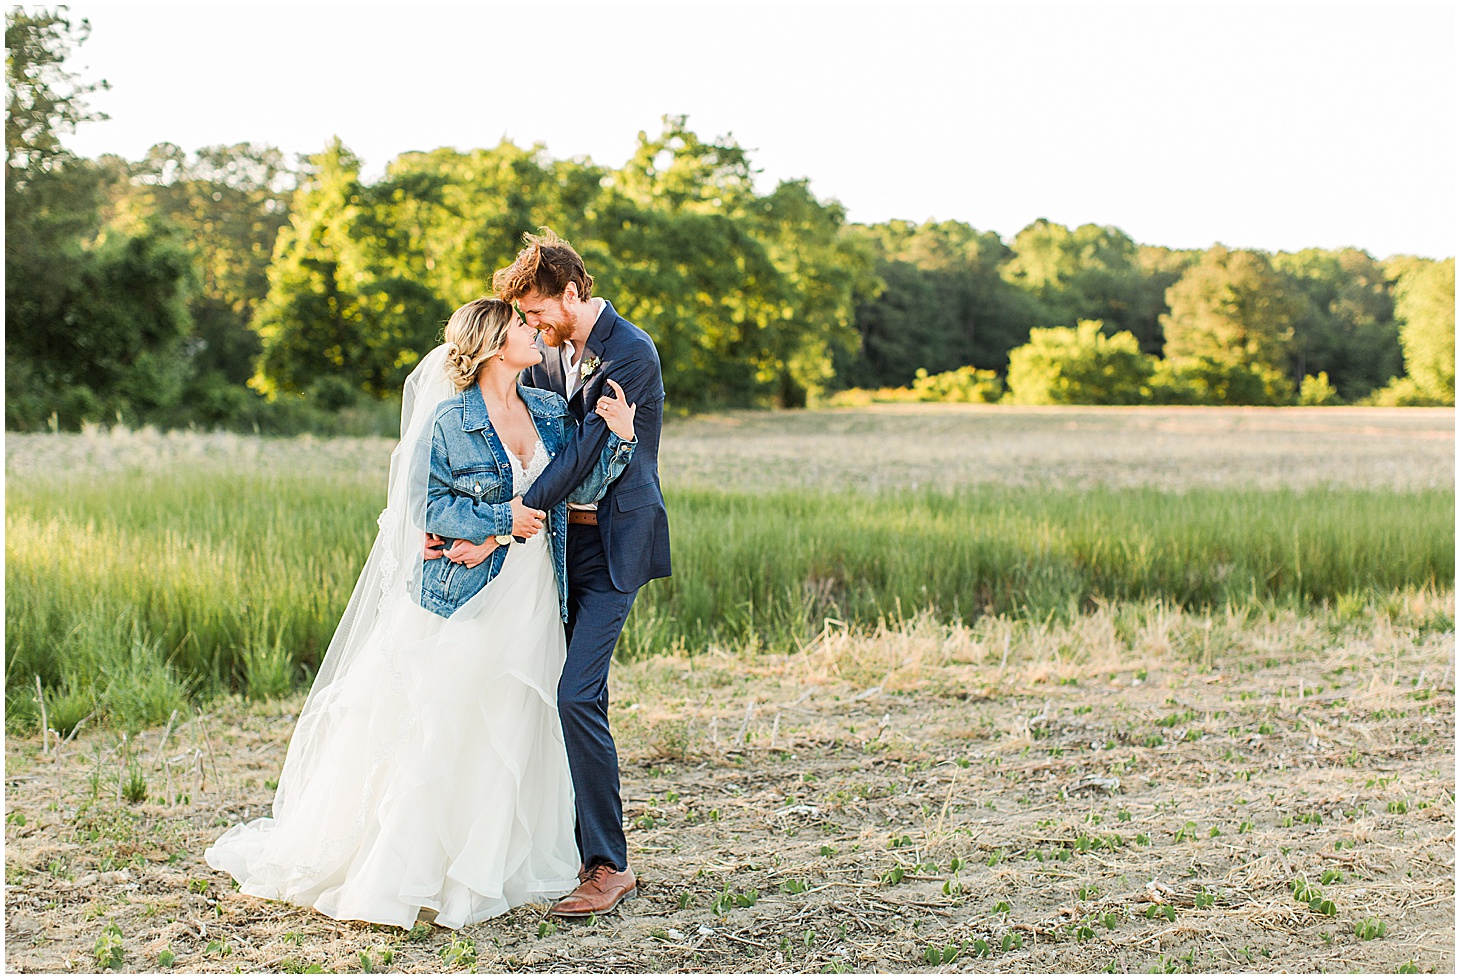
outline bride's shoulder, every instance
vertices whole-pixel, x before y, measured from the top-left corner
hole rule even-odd
[[[456,393],[445,398],[438,403],[433,411],[433,419],[438,422],[442,421],[445,417],[453,413],[460,414],[464,412],[464,399],[461,393]]]

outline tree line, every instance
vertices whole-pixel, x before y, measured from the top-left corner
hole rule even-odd
[[[388,423],[390,399],[421,355],[436,343],[451,308],[482,293],[495,269],[510,262],[523,232],[548,225],[579,246],[602,294],[656,339],[673,409],[818,403],[845,389],[916,389],[946,398],[1044,403],[1329,403],[1454,404],[1454,259],[1376,258],[1358,249],[1271,254],[1216,246],[1201,252],[1138,244],[1116,227],[1035,221],[1008,241],[958,222],[851,224],[839,202],[818,200],[804,179],[758,191],[751,159],[732,138],[701,138],[682,117],[668,117],[621,168],[552,157],[543,146],[403,153],[390,162],[382,179],[365,181],[359,159],[337,140],[293,166],[274,148],[244,143],[188,151],[162,142],[139,160],[76,157],[63,146],[62,136],[98,116],[86,104],[95,89],[67,72],[64,61],[88,30],[59,11],[7,14],[6,303],[6,426],[11,429],[74,428],[88,421],[289,431],[338,429],[342,418]]]

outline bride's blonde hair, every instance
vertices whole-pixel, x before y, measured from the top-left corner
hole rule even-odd
[[[482,366],[502,349],[516,312],[510,304],[496,298],[479,298],[465,304],[454,311],[445,328],[443,340],[447,345],[445,368],[446,375],[458,391],[462,391],[476,381]]]

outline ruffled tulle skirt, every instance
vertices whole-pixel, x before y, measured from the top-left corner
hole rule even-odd
[[[497,915],[519,904],[556,898],[574,889],[579,859],[574,841],[572,788],[556,705],[556,688],[566,653],[547,535],[540,534],[525,544],[513,544],[497,578],[448,620],[401,599],[384,609],[355,666],[326,689],[313,693],[296,729],[271,817],[232,827],[204,854],[209,865],[232,875],[246,894],[312,907],[331,917],[411,927],[424,907],[435,910],[437,924],[454,928]]]

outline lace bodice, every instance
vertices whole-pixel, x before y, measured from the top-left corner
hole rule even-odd
[[[525,467],[510,449],[506,450],[513,469],[513,496],[523,496],[551,461],[542,442],[539,438],[535,444],[532,456]]]

